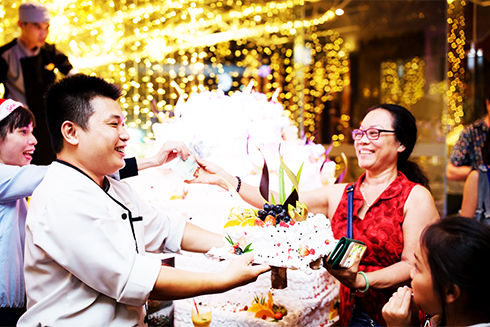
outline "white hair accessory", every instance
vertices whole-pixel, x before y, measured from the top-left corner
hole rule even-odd
[[[11,99],[0,99],[0,121],[1,121],[6,118],[9,114],[19,107],[23,107],[23,104],[19,102],[15,101]]]

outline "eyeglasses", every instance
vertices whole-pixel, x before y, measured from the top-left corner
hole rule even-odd
[[[395,131],[393,130],[386,130],[374,128],[369,128],[365,130],[359,129],[354,129],[352,132],[352,138],[355,140],[360,140],[364,134],[365,134],[368,139],[371,140],[378,140],[381,132],[390,133],[395,133]]]

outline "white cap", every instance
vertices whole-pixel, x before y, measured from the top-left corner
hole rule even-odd
[[[50,14],[48,8],[43,4],[35,2],[28,2],[22,3],[19,7],[19,22],[44,23],[50,23]]]
[[[9,114],[19,107],[23,107],[23,104],[19,102],[15,101],[11,99],[0,99],[0,121],[1,121],[6,118]]]

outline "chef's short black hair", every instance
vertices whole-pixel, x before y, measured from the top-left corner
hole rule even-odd
[[[81,74],[77,74],[65,78],[51,86],[48,90],[45,97],[46,111],[46,117],[51,140],[55,153],[59,153],[63,147],[63,136],[61,132],[61,126],[66,121],[73,122],[85,130],[88,128],[88,122],[94,111],[91,101],[97,97],[103,97],[117,100],[122,96],[122,91],[117,85],[110,83],[99,77]]]

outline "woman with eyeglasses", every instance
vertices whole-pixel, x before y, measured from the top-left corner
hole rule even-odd
[[[340,326],[375,326],[386,325],[381,310],[396,288],[409,283],[415,250],[420,236],[425,227],[440,218],[428,187],[428,179],[416,164],[408,160],[416,142],[417,130],[415,118],[406,108],[391,104],[383,104],[369,109],[359,128],[352,132],[359,167],[365,169],[365,173],[354,183],[353,208],[353,238],[363,242],[368,246],[362,260],[357,260],[351,268],[334,270],[327,266],[328,271],[341,282],[340,301]],[[310,212],[323,213],[331,220],[332,228],[336,239],[346,236],[347,222],[347,188],[350,184],[333,184],[313,191],[299,192],[300,201],[306,204]],[[228,189],[222,178],[226,179],[233,187],[238,187],[239,193],[244,200],[257,207],[262,207],[264,202],[257,187],[249,185],[215,165],[206,161],[198,159],[200,167],[196,177],[192,182],[213,184]]]

